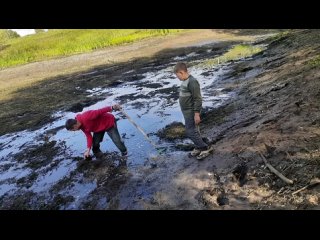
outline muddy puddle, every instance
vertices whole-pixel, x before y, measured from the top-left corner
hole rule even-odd
[[[119,192],[122,186],[128,183],[144,181],[139,168],[148,164],[151,168],[156,167],[151,160],[155,159],[158,155],[157,151],[131,123],[119,112],[112,113],[116,116],[119,131],[128,149],[129,155],[125,162],[121,158],[118,150],[106,133],[100,149],[106,154],[103,161],[95,159],[89,162],[82,160],[82,156],[86,146],[86,138],[82,132],[69,132],[63,128],[67,118],[74,118],[78,112],[109,106],[120,102],[124,110],[148,135],[156,144],[167,148],[166,156],[174,158],[187,154],[173,146],[180,144],[191,144],[187,139],[179,139],[173,142],[158,137],[157,132],[173,122],[184,123],[178,103],[178,90],[180,82],[172,72],[173,66],[179,61],[188,61],[191,66],[189,70],[194,77],[200,82],[203,98],[203,107],[205,111],[209,111],[222,105],[236,94],[233,90],[222,88],[220,83],[228,73],[231,67],[236,62],[221,64],[213,68],[199,67],[207,58],[200,58],[198,53],[193,52],[187,55],[171,58],[166,66],[157,66],[149,67],[148,71],[127,82],[119,82],[112,87],[106,89],[98,87],[86,90],[87,97],[96,96],[101,96],[104,100],[84,108],[75,106],[72,112],[57,112],[53,117],[55,121],[35,131],[23,131],[12,134],[8,134],[0,137],[0,201],[2,209],[109,209],[119,207],[119,203],[111,201],[112,197]],[[123,76],[127,78],[132,76],[132,72],[124,72]],[[98,74],[98,71],[87,75]],[[191,61],[196,55],[198,59]],[[139,191],[144,192],[143,186]],[[210,53],[210,48],[205,54]],[[76,89],[82,87],[76,85]]]

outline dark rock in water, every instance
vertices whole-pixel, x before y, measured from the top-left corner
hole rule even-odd
[[[221,193],[217,198],[217,202],[219,205],[220,206],[226,205],[229,204],[229,200],[225,194],[226,193]]]
[[[182,139],[186,138],[185,127],[181,122],[174,122],[166,126],[162,129],[158,131],[156,135],[162,138],[169,140]]]
[[[248,167],[247,167],[246,163],[242,163],[238,165],[233,169],[232,174],[233,172],[233,174],[239,182],[239,186],[241,187],[242,186],[246,183],[246,176],[248,171]]]
[[[220,91],[223,93],[228,93],[234,90],[234,87],[228,87],[223,89]]]
[[[107,86],[110,87],[114,87],[123,83],[124,82],[119,81],[115,81],[111,83]]]
[[[151,88],[161,88],[163,85],[159,83],[147,83],[149,84],[145,84],[144,87]]]
[[[192,144],[177,144],[176,143],[175,148],[181,151],[191,151],[193,150],[195,146]]]
[[[156,168],[157,166],[157,164],[155,163],[151,163],[150,166],[152,168]]]
[[[83,102],[79,103],[77,103],[73,105],[67,109],[65,110],[67,111],[73,112],[77,113],[75,112],[80,112],[84,109],[83,108],[93,105],[97,100],[97,99],[93,100],[87,100]]]
[[[136,74],[131,76],[125,77],[123,81],[125,82],[136,81],[144,78],[145,77],[141,74]]]
[[[237,69],[239,73],[240,72],[245,72],[253,69],[253,67],[245,67]]]
[[[206,71],[208,72],[204,72],[199,75],[207,76],[212,75],[212,72],[214,71]]]
[[[84,107],[85,106],[81,103],[76,103],[78,104],[75,104],[68,109],[67,110],[67,111],[74,112],[81,112]]]

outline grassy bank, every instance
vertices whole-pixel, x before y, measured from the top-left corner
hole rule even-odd
[[[233,60],[241,59],[242,58],[249,57],[263,50],[263,48],[259,46],[255,46],[244,44],[240,44],[234,46],[224,54],[221,56],[210,59],[199,64],[200,66],[213,67],[219,64],[227,62]]]
[[[180,30],[173,29],[143,30],[130,29],[112,30],[111,29],[105,30],[96,30],[92,29],[86,30],[63,30],[50,30],[49,31],[18,38],[10,39],[3,43],[0,49],[0,69],[36,61],[39,61],[61,56],[68,56],[74,54],[87,52],[98,49],[110,46],[114,46],[132,42],[146,38],[165,35],[179,32]]]

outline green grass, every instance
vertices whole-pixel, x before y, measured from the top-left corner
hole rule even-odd
[[[270,37],[269,40],[272,41],[277,41],[288,36],[291,31],[289,30],[285,30],[287,31],[281,31],[280,33],[276,34],[275,35]]]
[[[40,33],[19,38],[9,39],[4,43],[5,47],[0,48],[0,69],[31,62],[49,59],[56,57],[67,56],[79,53],[82,53],[110,46],[114,46],[126,43],[137,41],[145,38],[165,35],[179,32],[182,30],[170,29],[143,30],[131,29],[127,30],[123,29],[119,30],[98,30],[90,29],[88,30],[50,30],[47,32]]]
[[[319,67],[320,65],[320,55],[317,55],[317,56],[308,62],[308,64],[312,66],[313,67]]]
[[[221,56],[206,60],[198,65],[196,66],[203,67],[208,67],[210,68],[223,63],[230,61],[252,56],[253,55],[262,51],[263,49],[262,47],[243,44],[238,44],[240,45],[236,45],[233,47],[231,49]]]

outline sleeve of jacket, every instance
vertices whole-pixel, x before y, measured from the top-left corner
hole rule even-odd
[[[110,106],[96,110],[93,110],[87,111],[86,115],[87,119],[92,120],[96,118],[101,115],[106,114],[104,113],[110,112],[112,111],[112,107]]]
[[[192,79],[189,83],[189,90],[191,91],[194,103],[194,111],[200,113],[202,108],[202,98],[201,93],[200,86],[199,82],[195,79]]]
[[[87,141],[87,148],[90,148],[91,149],[93,141],[93,138],[90,132],[89,132],[82,130],[84,133],[86,137]]]

